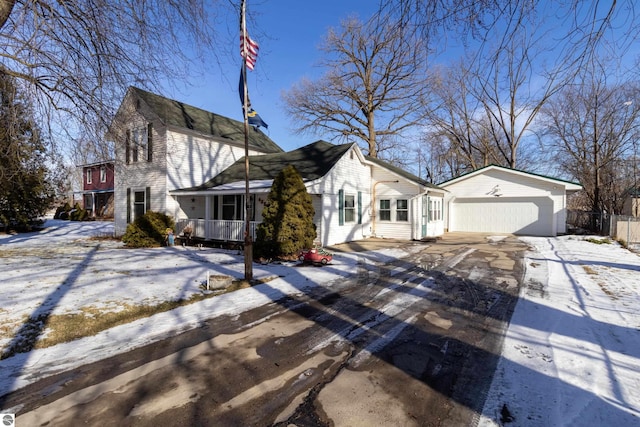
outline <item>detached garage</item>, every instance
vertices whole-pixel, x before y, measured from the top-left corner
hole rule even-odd
[[[449,192],[445,198],[446,225],[449,231],[484,232],[507,233],[524,235],[547,236],[555,236],[566,232],[566,199],[568,195],[583,189],[580,184],[494,165],[490,165],[438,185]]]

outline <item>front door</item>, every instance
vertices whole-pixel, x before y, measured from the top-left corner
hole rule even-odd
[[[429,210],[429,196],[427,195],[423,195],[422,197],[421,224],[421,238],[423,238],[427,237],[428,216]]]

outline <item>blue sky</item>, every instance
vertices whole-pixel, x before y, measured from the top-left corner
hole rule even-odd
[[[321,2],[311,2],[296,0],[247,0],[247,7],[255,20],[248,22],[248,32],[261,46],[255,70],[248,72],[249,95],[253,107],[270,127],[264,132],[285,150],[289,151],[320,139],[322,135],[294,135],[289,121],[282,107],[281,92],[288,89],[303,77],[318,77],[322,71],[316,66],[321,56],[318,46],[330,27],[338,27],[341,20],[354,14],[365,20],[378,8],[377,0],[328,0]],[[226,63],[215,64],[208,75],[193,79],[185,89],[181,88],[167,95],[185,103],[235,119],[242,120],[242,113],[238,93],[238,82],[241,59],[237,48],[238,38],[237,33],[233,39],[235,54],[234,58],[223,58]],[[230,30],[237,27],[237,22],[230,22]]]

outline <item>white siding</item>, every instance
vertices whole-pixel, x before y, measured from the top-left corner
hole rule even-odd
[[[139,113],[130,110],[127,115],[127,123],[122,123],[117,133],[113,136],[115,140],[115,151],[116,157],[114,183],[114,200],[115,204],[114,225],[116,235],[122,235],[126,231],[127,223],[127,189],[134,191],[144,190],[149,186],[151,195],[150,210],[154,211],[165,212],[167,206],[166,193],[166,163],[165,159],[166,147],[165,142],[166,134],[163,128],[158,126],[157,123],[152,123],[152,162],[141,159],[137,162],[126,163],[126,131],[132,129],[146,127],[149,122]]]
[[[143,103],[134,108],[135,100],[126,97],[115,119],[111,136],[114,140],[116,149],[116,157],[114,186],[115,212],[114,224],[116,235],[122,235],[127,229],[127,189],[142,190],[149,186],[151,195],[150,209],[168,214],[176,219],[190,217],[203,217],[205,213],[200,211],[187,212],[183,211],[176,199],[168,194],[172,190],[200,185],[218,174],[244,155],[244,147],[227,141],[217,141],[194,132],[168,129],[159,121],[152,122],[152,162],[142,161],[126,164],[125,140],[127,130],[145,126],[149,123],[146,117],[152,116]],[[262,153],[250,150],[249,155]],[[199,202],[196,209],[202,209]]]
[[[244,147],[236,145],[231,145],[227,142],[219,142],[202,136],[169,130],[167,134],[167,187],[168,191],[200,185],[217,175],[232,164],[244,156]],[[261,154],[255,151],[250,150],[249,155]]]
[[[322,195],[320,211],[316,213],[315,223],[320,223],[318,239],[326,246],[361,239],[370,235],[370,200],[369,193],[371,186],[371,172],[370,167],[364,164],[352,148],[340,159],[324,179],[308,186],[309,193]],[[345,222],[343,226],[339,224],[339,190],[343,190],[345,195],[354,195],[356,204],[355,222]],[[362,202],[361,210],[362,214],[362,223],[358,225],[358,192],[361,192]]]
[[[374,217],[372,220],[372,235],[376,237],[385,238],[392,238],[409,240],[420,237],[414,235],[412,224],[420,221],[421,217],[414,207],[412,210],[412,199],[418,195],[421,190],[418,185],[399,177],[395,174],[385,169],[375,167],[373,175],[374,184],[372,190],[372,209]],[[408,221],[396,221],[396,202],[401,199],[407,200],[409,209],[409,216]],[[384,221],[380,219],[380,200],[390,200],[391,210],[391,221]]]

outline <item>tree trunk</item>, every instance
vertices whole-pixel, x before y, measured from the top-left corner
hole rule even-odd
[[[10,15],[15,4],[15,0],[0,0],[0,30],[3,28],[7,20]]]

